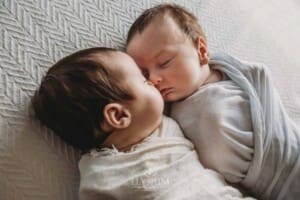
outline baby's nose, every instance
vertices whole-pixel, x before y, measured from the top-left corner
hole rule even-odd
[[[149,79],[154,85],[155,86],[157,87],[162,81],[162,77],[158,74],[154,73],[152,73],[149,75]]]

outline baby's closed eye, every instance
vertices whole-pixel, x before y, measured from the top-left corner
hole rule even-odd
[[[168,57],[162,61],[159,65],[159,67],[164,68],[168,67],[169,65],[168,64],[176,57],[174,56],[170,56],[172,57]]]

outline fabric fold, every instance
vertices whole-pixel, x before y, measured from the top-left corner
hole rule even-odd
[[[242,88],[249,96],[251,117],[254,135],[254,155],[247,174],[241,183],[259,198],[264,199],[280,200],[293,199],[298,199],[300,194],[300,130],[288,116],[272,81],[269,70],[263,65],[259,64],[243,62],[226,54],[221,53],[212,55],[211,64],[213,68],[221,71]]]

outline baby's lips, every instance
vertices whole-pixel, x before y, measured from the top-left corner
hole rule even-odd
[[[161,95],[164,96],[165,96],[171,92],[172,92],[172,88],[164,88],[160,90]]]

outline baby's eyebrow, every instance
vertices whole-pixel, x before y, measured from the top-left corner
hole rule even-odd
[[[168,53],[168,50],[164,48],[162,49],[157,53],[155,55],[153,58],[157,58],[162,55],[166,53],[167,51]]]

